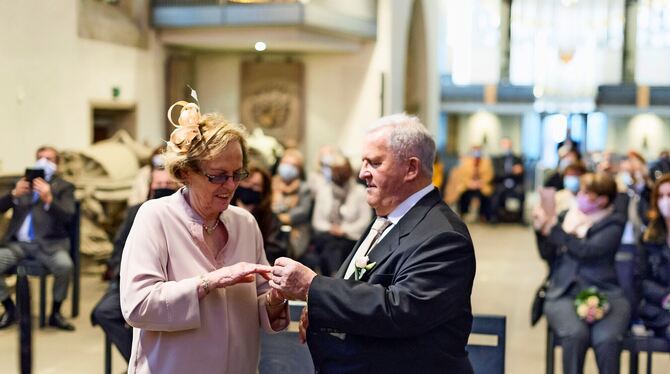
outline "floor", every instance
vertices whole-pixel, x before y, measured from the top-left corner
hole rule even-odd
[[[537,255],[532,231],[526,227],[515,225],[504,225],[494,226],[471,224],[470,229],[475,242],[477,257],[477,273],[473,295],[473,306],[475,314],[494,314],[507,316],[507,336],[506,373],[544,373],[544,366],[546,325],[544,319],[533,329],[529,323],[529,311],[533,293],[545,275],[545,267]],[[81,315],[73,321],[77,329],[74,333],[56,331],[52,329],[35,330],[33,340],[33,372],[40,374],[63,373],[103,373],[103,334],[99,328],[91,326],[89,316],[92,308],[104,291],[106,286],[95,272],[89,270],[82,278],[82,292]],[[2,373],[18,373],[18,337],[16,327],[0,331],[0,360],[3,364]],[[670,355],[656,354],[653,358],[653,374],[670,373]],[[123,373],[126,364],[115,350],[113,356],[113,373]],[[587,360],[586,373],[597,373],[593,356],[590,351]],[[627,373],[628,355],[624,353],[622,360],[622,373]],[[37,283],[32,281],[35,311],[37,306]],[[561,373],[559,351],[556,350],[557,373]],[[641,355],[641,372],[645,372],[645,356]],[[66,303],[63,310],[68,311],[70,306]]]

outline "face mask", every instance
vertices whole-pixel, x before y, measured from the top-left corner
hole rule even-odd
[[[659,199],[658,200],[658,208],[662,216],[667,219],[670,218],[670,197],[663,197]]]
[[[476,158],[480,158],[481,156],[481,151],[472,151],[471,153],[472,157]]]
[[[326,181],[329,182],[332,180],[332,169],[329,167],[324,167],[326,166],[322,167],[322,173]]]
[[[574,193],[578,193],[580,186],[580,181],[578,176],[570,175],[568,175],[563,178],[564,187],[568,190]]]
[[[153,198],[156,199],[163,197],[172,195],[177,190],[166,188],[158,188],[153,191]]]
[[[46,181],[50,181],[55,173],[57,169],[57,165],[46,158],[41,158],[35,162],[34,168],[43,169],[45,174],[45,179]]]
[[[631,175],[629,172],[625,171],[619,173],[620,177],[622,183],[627,186],[631,186],[633,184],[633,180]]]
[[[590,201],[588,196],[585,194],[578,194],[577,199],[577,203],[579,210],[586,214],[590,214],[598,211],[600,208],[597,201]]]
[[[278,167],[277,171],[282,180],[286,182],[290,182],[294,180],[299,176],[299,172],[298,168],[293,165],[289,164],[280,163]]]
[[[152,166],[156,169],[163,169],[165,164],[163,155],[154,155],[152,158]]]
[[[569,159],[564,159],[566,158],[562,159],[561,159],[559,163],[558,168],[561,172],[564,171],[571,162]]]
[[[240,200],[243,204],[248,205],[256,205],[260,203],[262,198],[261,192],[256,191],[249,188],[239,186],[235,192],[235,197]]]

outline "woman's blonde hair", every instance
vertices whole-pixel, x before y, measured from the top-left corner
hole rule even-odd
[[[665,173],[656,181],[651,194],[649,211],[648,212],[649,224],[643,235],[643,242],[648,243],[661,244],[665,243],[668,233],[668,227],[666,227],[665,221],[659,210],[658,205],[659,190],[662,184],[670,183],[670,174]]]
[[[165,161],[165,167],[172,177],[181,182],[186,184],[186,171],[190,170],[197,172],[201,172],[200,165],[200,161],[210,160],[217,157],[221,153],[225,147],[234,142],[239,143],[243,154],[243,168],[247,169],[248,155],[246,139],[246,130],[243,125],[233,123],[228,121],[221,115],[217,113],[209,113],[201,116],[198,125],[199,134],[192,139],[190,146],[186,149],[178,147],[168,141],[166,153],[164,153]]]

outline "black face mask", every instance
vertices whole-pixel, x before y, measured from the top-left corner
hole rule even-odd
[[[256,205],[260,203],[262,199],[262,195],[261,192],[256,191],[249,188],[238,186],[235,193],[235,200],[239,199],[243,204],[248,205]]]
[[[169,196],[176,192],[176,190],[172,189],[164,188],[161,188],[153,190],[153,198],[155,199],[167,196]]]

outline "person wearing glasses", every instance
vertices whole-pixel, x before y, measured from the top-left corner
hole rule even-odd
[[[182,101],[175,104],[183,106],[176,129],[171,135],[165,155],[165,169],[185,186],[171,196],[145,202],[139,210],[126,242],[122,257],[120,284],[122,313],[128,324],[134,328],[129,373],[257,373],[259,360],[259,329],[270,332],[282,330],[288,325],[288,312],[286,300],[278,291],[271,290],[266,279],[272,269],[266,260],[261,232],[252,213],[229,204],[241,180],[247,177],[247,150],[244,128],[226,121],[220,114],[206,114],[201,116],[197,104]]]

